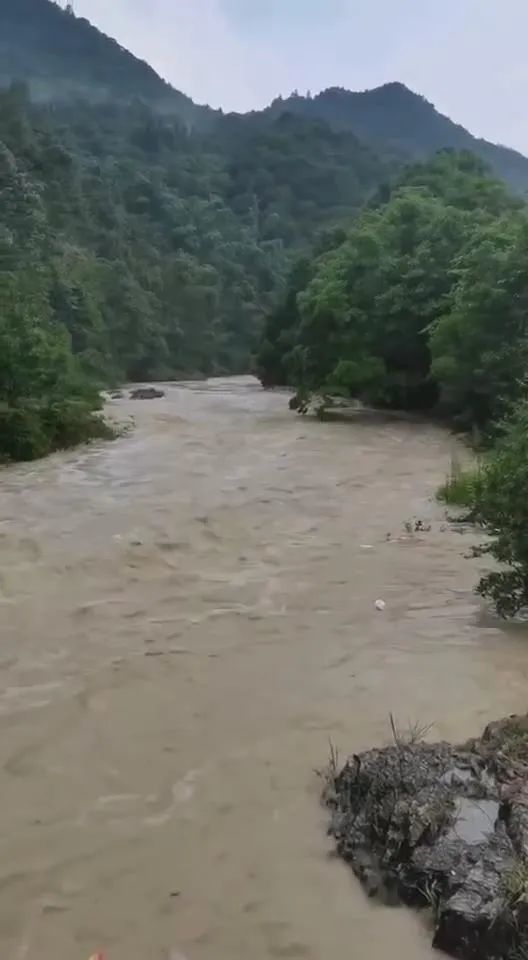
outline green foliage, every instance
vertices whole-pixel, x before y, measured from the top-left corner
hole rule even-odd
[[[302,274],[292,275],[285,299],[269,320],[259,356],[263,383],[273,383],[286,376],[297,389],[346,393],[380,406],[427,409],[437,406],[464,427],[484,427],[504,414],[520,398],[527,361],[528,274],[526,269],[528,226],[525,210],[498,182],[487,176],[481,163],[470,155],[443,151],[427,164],[416,165],[403,172],[399,183],[377,194],[350,230],[344,242],[303,265]]]
[[[298,307],[298,295],[308,284],[313,274],[313,261],[340,246],[346,238],[346,232],[341,226],[319,232],[314,242],[311,257],[303,253],[295,259],[285,283],[283,293],[275,307],[267,316],[262,337],[256,357],[255,371],[265,386],[288,386],[296,384],[299,389],[301,387],[302,351],[297,344],[297,329],[300,322],[300,315]]]
[[[504,178],[518,193],[525,193],[528,186],[528,160],[516,151],[474,137],[466,130],[438,112],[425,98],[413,92],[400,83],[394,82],[363,92],[353,92],[340,88],[330,88],[311,98],[293,95],[285,100],[278,98],[269,109],[269,114],[274,117],[286,111],[311,119],[323,120],[337,131],[350,130],[365,143],[383,147],[385,155],[392,155],[393,160],[405,163],[417,159],[422,160],[440,150],[448,148],[460,152],[464,151],[472,153],[493,170],[495,175]]]
[[[127,101],[139,97],[164,109],[175,109],[187,123],[206,125],[212,120],[215,112],[194,105],[190,99],[172,88],[161,79],[152,68],[126,51],[114,40],[104,35],[86,20],[72,16],[64,9],[64,5],[48,0],[2,0],[0,7],[0,85],[14,80],[30,82],[33,95],[39,99],[56,101],[80,97],[102,101],[110,97]]]
[[[78,396],[83,377],[96,387],[116,381],[247,371],[259,337],[265,311],[269,310],[297,246],[316,233],[323,222],[350,216],[372,186],[380,168],[351,135],[332,135],[318,124],[279,122],[264,133],[252,124],[250,136],[190,135],[174,115],[165,116],[140,103],[34,105],[25,86],[14,85],[0,93],[0,292],[2,296],[3,352],[0,381],[0,399],[9,397],[0,449],[8,457],[36,455],[100,428],[100,421],[81,420],[95,398],[95,391],[85,409]],[[70,388],[72,401],[63,430],[55,415],[58,395],[66,400]],[[343,239],[344,233],[322,233],[318,250]],[[42,405],[36,404],[46,375],[46,397],[55,376],[60,382]],[[76,376],[62,376],[65,368],[75,355]],[[313,158],[300,170],[301,155]],[[13,411],[14,395],[24,404]],[[32,380],[31,392],[20,386]]]
[[[472,511],[474,510],[482,479],[482,467],[480,463],[470,467],[463,467],[457,459],[453,458],[449,475],[437,492],[437,499],[451,506],[465,507]]]
[[[464,426],[475,424],[482,425],[501,419],[521,396],[528,359],[528,221],[524,212],[503,217],[481,227],[475,232],[472,244],[460,257],[455,266],[455,282],[449,308],[434,328],[431,336],[432,374],[441,385],[441,397],[444,408]]]
[[[55,318],[69,330],[73,349],[87,371],[101,380],[163,377],[186,373],[238,372],[247,370],[267,311],[282,283],[291,258],[288,250],[306,242],[326,222],[350,216],[371,189],[381,168],[351,135],[333,135],[316,124],[279,123],[264,134],[252,125],[250,137],[190,135],[175,116],[163,116],[141,103],[93,105],[83,101],[49,107],[31,105],[24,87],[13,87],[0,94],[0,137],[11,164],[11,180],[3,201],[11,230],[21,230],[15,209],[26,189],[31,191],[40,203],[41,226],[48,239],[42,255],[49,282],[49,299]],[[301,154],[311,159],[301,171]],[[243,147],[243,158],[233,161]]]
[[[334,90],[312,101],[297,97],[254,115],[228,116],[197,105],[162,81],[154,71],[90,25],[47,0],[3,0],[0,9],[0,456],[34,456],[105,430],[97,412],[99,387],[116,381],[244,372],[255,364],[264,384],[292,383],[304,394],[320,388],[393,406],[429,407],[439,399],[461,423],[488,421],[517,399],[524,362],[523,341],[525,223],[517,204],[471,155],[446,153],[401,173],[404,162],[440,145],[465,146],[469,136],[399,85],[358,96]],[[474,337],[480,310],[485,313],[486,345]],[[508,331],[508,350],[498,335],[503,315]],[[375,127],[383,115],[386,137],[377,136]]]
[[[352,219],[369,195],[395,168],[379,153],[364,145],[351,132],[334,132],[324,122],[309,120],[286,113],[272,122],[264,123],[261,117],[227,117],[218,128],[218,134],[231,158],[228,167],[230,182],[229,192],[234,209],[240,212],[255,210],[261,238],[270,241],[279,241],[287,245],[305,245],[307,238],[329,223]]]
[[[392,168],[349,132],[335,133],[320,121],[291,117],[226,117],[196,105],[163,82],[154,72],[84,20],[70,15],[48,0],[5,0],[0,9],[0,396],[2,407],[1,456],[35,456],[101,430],[101,421],[91,414],[97,407],[97,388],[116,381],[243,372],[250,368],[265,317],[283,284],[292,260],[326,224],[350,218]]]
[[[5,143],[0,143],[0,208],[2,215],[0,234],[0,459],[30,459],[83,440],[109,435],[110,431],[98,414],[100,403],[97,390],[87,379],[71,349],[71,340],[67,330],[55,317],[49,300],[54,276],[50,252],[52,241],[41,191],[37,182],[29,178]],[[18,91],[6,97],[7,119],[18,116],[13,109],[19,106]]]
[[[502,880],[502,887],[507,901],[509,905],[513,906],[526,897],[528,890],[528,862],[524,859],[518,859]]]
[[[512,417],[487,466],[483,471],[477,499],[477,518],[491,539],[484,551],[493,557],[500,566],[482,578],[478,588],[480,595],[491,599],[502,616],[512,616],[528,604],[528,499],[526,495],[528,488],[528,403],[522,402]]]
[[[82,373],[71,351],[66,332],[48,319],[46,302],[17,284],[12,287],[4,278],[0,280],[0,459],[32,459],[85,440],[111,436],[111,430],[98,414],[100,402],[98,393]]]

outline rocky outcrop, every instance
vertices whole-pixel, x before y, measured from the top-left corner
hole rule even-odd
[[[339,772],[333,763],[325,779],[324,799],[331,811],[330,833],[335,837],[339,854],[349,862],[370,896],[430,909],[434,923],[433,946],[464,960],[516,960],[528,956],[528,717],[512,717],[487,726],[482,737],[457,747],[444,742],[429,744],[400,736],[395,729],[394,745],[352,756]]]
[[[164,391],[151,387],[146,388],[138,388],[130,392],[130,399],[137,400],[145,400],[163,398],[165,395]]]

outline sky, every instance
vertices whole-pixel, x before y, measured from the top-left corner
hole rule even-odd
[[[436,107],[477,135],[528,152],[528,58],[525,51],[528,32],[528,0],[74,0],[77,16],[81,14],[155,68],[168,81],[198,102],[229,110],[243,111],[263,107],[280,94],[315,92],[333,85],[359,90],[398,80],[433,102]]]

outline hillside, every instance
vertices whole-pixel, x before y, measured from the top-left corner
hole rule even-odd
[[[323,120],[335,130],[350,130],[366,142],[386,152],[392,149],[403,158],[424,159],[440,149],[451,148],[458,151],[469,150],[478,156],[515,189],[523,192],[528,190],[528,159],[514,150],[473,137],[465,128],[438,112],[432,104],[400,83],[395,82],[364,92],[353,92],[339,88],[330,88],[311,98],[294,95],[286,99],[277,99],[267,110],[268,115],[274,118],[288,112],[308,118]]]
[[[178,115],[189,129],[219,133],[227,121],[221,112],[197,104],[162,80],[152,68],[95,28],[86,19],[74,17],[52,0],[2,0],[0,7],[0,87],[13,80],[28,81],[34,98],[57,101],[79,96],[95,101],[110,98],[128,102],[139,98],[157,110]],[[274,101],[267,110],[239,116],[239,122],[250,129],[288,113],[324,123],[335,132],[350,132],[370,146],[373,151],[396,164],[427,157],[440,149],[471,150],[518,191],[528,191],[528,159],[514,150],[473,137],[468,131],[437,111],[432,104],[400,83],[393,82],[372,90],[353,92],[340,88],[330,88],[313,97],[292,96]]]
[[[177,113],[187,124],[203,128],[214,121],[215,111],[195,105],[192,100],[163,81],[154,70],[90,24],[86,19],[76,17],[51,0],[3,0],[0,4],[0,86],[15,80],[28,82],[34,97],[42,101],[70,100],[78,96],[96,102],[109,97],[129,102],[137,97],[161,110]]]
[[[242,215],[256,205],[258,212],[259,234],[262,240],[280,240],[286,247],[305,246],[317,230],[334,223],[350,220],[378,186],[392,176],[397,167],[391,158],[362,142],[351,131],[333,131],[325,122],[286,113],[280,115],[270,123],[260,115],[249,117],[227,116],[217,126],[213,143],[224,155],[229,181],[227,196],[235,211]]]
[[[298,256],[334,247],[366,206],[374,207],[393,190],[405,164],[441,146],[458,147],[479,142],[399,84],[363,95],[330,90],[313,100],[295,97],[249,115],[224,114],[199,106],[164,82],[151,68],[90,25],[48,0],[1,0],[0,15],[0,456],[31,457],[98,431],[91,418],[99,386],[120,381],[243,372],[251,367],[265,321],[284,292],[288,275]],[[486,144],[510,183],[519,188],[528,183],[528,159]]]
[[[292,116],[240,125],[227,117],[214,134],[191,128],[178,110],[164,110],[140,97],[105,96],[83,97],[49,96],[35,99],[35,84],[13,83],[0,93],[0,458],[30,458],[101,432],[101,424],[93,415],[99,386],[122,381],[242,372],[249,370],[264,320],[282,287],[294,251],[310,244],[318,230],[351,220],[379,184],[391,176],[391,166],[348,131],[333,132],[325,123]]]

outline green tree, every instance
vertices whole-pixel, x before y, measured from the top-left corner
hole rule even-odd
[[[526,493],[528,486],[528,405],[524,401],[519,406],[509,423],[489,463],[480,476],[476,495],[476,516],[491,539],[482,552],[489,555],[499,564],[499,568],[492,571],[481,579],[478,590],[482,596],[491,599],[502,616],[512,616],[522,608],[528,606],[528,500]]]
[[[67,332],[50,319],[50,311],[39,285],[22,282],[21,278],[10,278],[0,277],[0,459],[31,459],[88,439],[110,436],[110,430],[97,412],[101,406],[98,392],[83,375],[71,352]]]
[[[472,244],[457,261],[455,274],[456,278],[449,310],[434,324],[431,335],[432,372],[440,386],[442,406],[465,427],[474,424],[482,427],[503,417],[523,393],[528,361],[528,221],[524,213],[504,217],[483,227],[475,234]]]
[[[382,208],[364,215],[350,233],[348,240],[334,253],[321,259],[316,275],[299,299],[301,319],[298,329],[298,341],[304,351],[306,386],[311,389],[339,387],[378,403],[394,406],[431,406],[436,398],[436,389],[429,376],[430,364],[428,329],[444,308],[452,283],[450,272],[453,261],[468,240],[472,227],[470,215],[417,188],[403,188]]]

